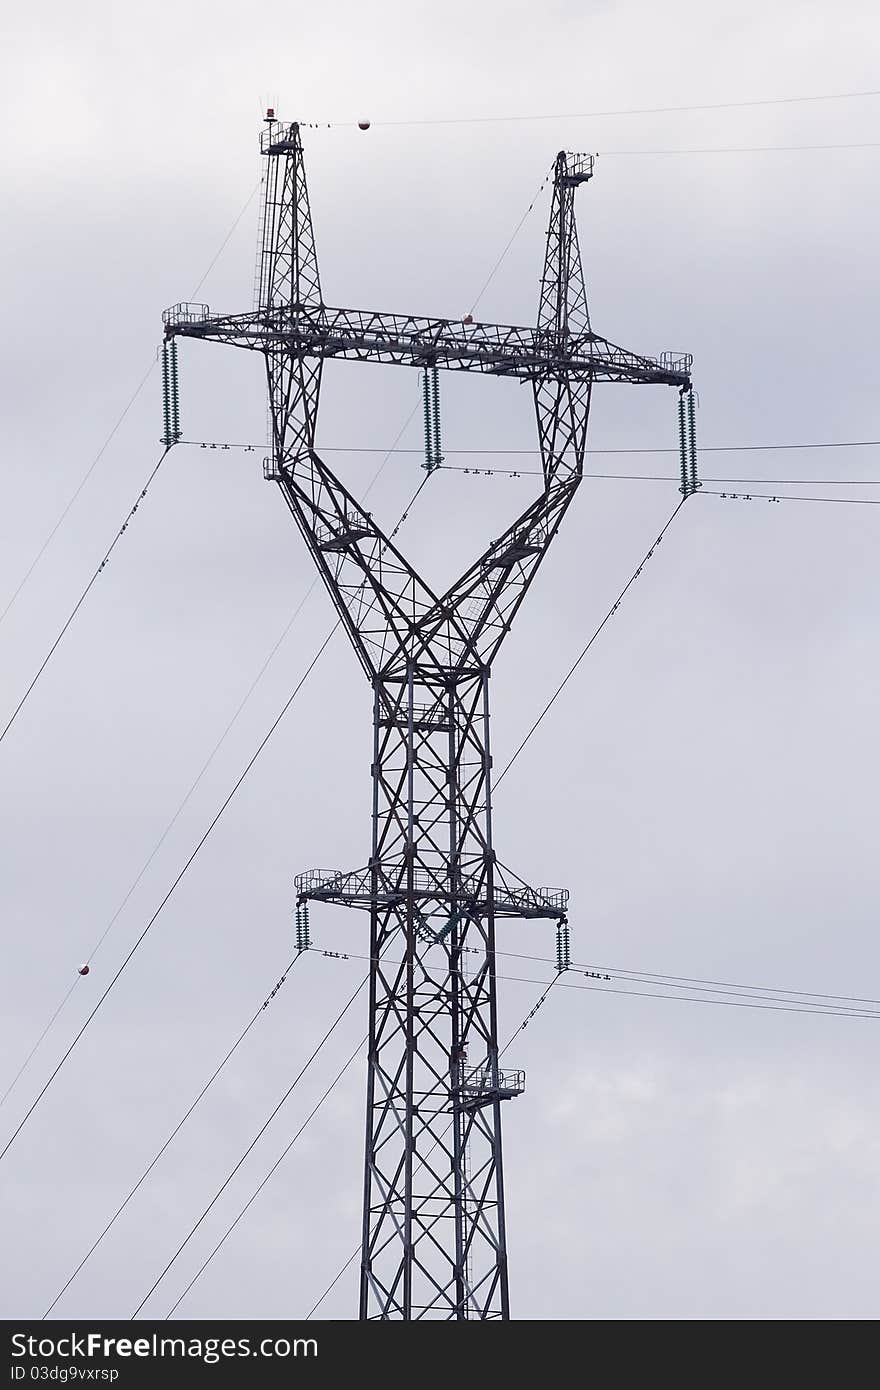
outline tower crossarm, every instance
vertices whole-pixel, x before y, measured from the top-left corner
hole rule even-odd
[[[298,899],[331,902],[344,906],[369,910],[377,903],[394,906],[405,903],[408,891],[416,902],[428,903],[435,909],[455,899],[457,904],[466,903],[468,912],[485,914],[491,907],[495,917],[564,920],[568,909],[569,894],[566,889],[533,888],[519,880],[513,884],[503,873],[497,873],[491,900],[487,899],[485,877],[476,874],[471,881],[466,874],[458,877],[453,895],[447,874],[427,868],[415,869],[408,883],[399,863],[369,866],[349,872],[321,869],[311,870],[298,875],[295,880]]]
[[[422,368],[426,365],[539,382],[550,379],[686,386],[690,380],[691,357],[686,354],[663,354],[655,359],[629,351],[590,331],[562,339],[550,329],[479,323],[323,306],[280,308],[216,317],[204,305],[178,304],[164,314],[165,335],[203,339],[268,353],[282,351],[301,357],[369,361]]]

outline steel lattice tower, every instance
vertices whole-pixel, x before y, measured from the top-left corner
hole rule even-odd
[[[203,305],[181,304],[165,313],[166,338],[182,335],[254,349],[265,357],[271,413],[271,454],[264,471],[280,488],[373,690],[372,843],[368,863],[352,872],[311,871],[296,878],[299,903],[317,900],[363,909],[370,917],[370,998],[360,1315],[361,1319],[507,1319],[509,1315],[500,1103],[523,1091],[523,1074],[500,1070],[494,956],[498,920],[520,917],[565,921],[568,892],[531,888],[497,860],[493,844],[489,699],[490,666],[582,479],[591,390],[595,381],[690,385],[690,357],[645,358],[617,347],[591,330],[574,215],[574,191],[593,173],[590,156],[558,154],[536,328],[522,328],[332,308],[323,301],[299,126],[269,121],[260,143],[266,161],[256,310],[218,318]],[[540,495],[446,592],[438,596],[318,454],[314,443],[323,361],[338,358],[472,371],[532,382],[544,481]]]

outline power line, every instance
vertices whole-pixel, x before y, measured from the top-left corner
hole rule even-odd
[[[620,989],[604,985],[585,985],[567,984],[560,979],[559,984],[561,988],[588,990],[613,994],[663,999],[673,1002],[686,1002],[718,1006],[813,1015],[850,1018],[880,1018],[880,1013],[873,1011],[858,1012],[823,1008],[817,1005],[813,1008],[795,1004],[753,1003],[730,999],[711,999],[695,996],[673,995],[656,992]],[[495,978],[522,983],[544,983],[532,978],[500,975]]]
[[[720,477],[703,475],[701,484],[707,482],[734,484],[745,484],[803,486],[834,486],[873,487],[880,486],[880,479],[813,479],[746,477]],[[543,477],[540,470],[456,467],[447,465],[437,465],[445,471],[454,471],[475,476]],[[679,482],[679,475],[632,474],[587,472],[582,475],[584,479],[649,482]],[[799,497],[788,498],[774,495],[769,500],[852,500],[828,498],[806,499]],[[726,493],[715,493],[710,489],[706,495],[730,496]]]
[[[562,988],[588,990],[640,997],[659,998],[681,1002],[705,1003],[726,1006],[812,1014],[818,1013],[847,1018],[865,1018],[880,1017],[877,1013],[805,1007],[793,1005],[762,1004],[665,994],[659,992],[617,989],[601,985],[579,985],[564,982],[561,971],[548,982],[497,974],[496,978],[516,982],[545,984],[545,988],[531,1011],[511,1036],[499,1055],[499,1060],[504,1055],[520,1032],[524,1030],[557,984]],[[310,1320],[357,1256],[360,1250],[358,1246],[306,1315],[306,1320]],[[836,1000],[849,1000],[853,1002],[880,1003],[880,1000],[861,1000],[855,996],[817,994],[805,991],[785,990],[778,993]],[[663,975],[657,978],[668,981],[680,981],[684,984],[727,987],[731,982],[708,981],[693,977]],[[495,955],[533,960],[552,965],[553,961],[548,959],[495,950]],[[623,973],[619,967],[594,966],[581,968],[595,970],[613,970],[618,974]],[[731,987],[764,991],[770,987],[747,985]],[[636,976],[638,972],[626,972]]]
[[[206,1094],[250,1032],[257,1020],[264,1012],[299,960],[302,952],[298,951],[285,968],[270,994],[258,1008],[181,1118],[166,1139],[68,1278],[42,1316],[42,1321],[48,1317],[87,1262],[99,1247],[103,1240]]]
[[[822,497],[780,493],[767,494],[758,492],[734,493],[704,488],[702,481],[698,490],[707,496],[713,496],[728,500],[750,501],[756,499],[765,500],[772,503],[787,501],[865,505],[880,505],[880,499],[826,496]],[[703,482],[722,482],[739,485],[757,483],[767,485],[778,483],[790,486],[841,485],[856,487],[880,485],[880,480],[844,479],[846,480],[739,478],[704,477]],[[678,482],[678,475],[611,474],[585,473],[583,479],[648,482]],[[529,476],[543,476],[538,470],[470,469],[450,469],[445,465],[438,465],[448,471],[457,471],[475,476],[509,476],[515,478]]]
[[[611,974],[596,967],[584,968],[572,963],[569,969],[590,976],[601,974],[607,979],[616,979],[623,983],[643,983],[667,990],[679,990],[690,989],[702,993],[784,1004],[798,1004],[799,1011],[828,1013],[844,1017],[880,1017],[880,1011],[866,1009],[858,1004],[880,1002],[869,1000],[859,1001],[857,997],[824,995],[803,991],[774,990],[769,987],[759,986],[742,987],[724,981],[713,985],[669,977],[659,978],[639,972]],[[846,999],[853,1001],[846,1004],[834,1004],[830,1001]],[[724,1002],[717,999],[709,999],[701,1002]],[[680,996],[671,994],[665,997],[674,999]],[[552,960],[544,960],[547,965],[554,965]]]
[[[303,1122],[209,1254],[166,1315],[166,1321],[172,1315],[222,1247],[229,1236],[238,1225],[260,1193],[277,1170],[296,1142],[360,1052],[367,1039],[365,1034]],[[556,979],[549,984],[529,1014],[499,1054],[499,1061],[519,1032],[526,1028],[546,999]],[[329,1291],[329,1287],[319,1302]]]
[[[2,1151],[0,1151],[0,1161],[4,1157],[7,1152],[34,1110],[51,1083],[60,1070],[62,1066],[96,1013],[106,997],[142,941],[167,902],[208,837],[228,804],[241,784],[245,777],[274,731],[277,727],[296,695],[313,669],[339,625],[338,620],[319,649],[297,686],[265,736],[254,754],[218,811],[212,820],[204,834],[190,857],[184,865],[178,876],[172,884],[168,892],[162,900],[153,916],[148,922],[146,926],[123,961],[121,965],[83,1024],[71,1043],[68,1047],[54,1070],[28,1110],[19,1125]],[[308,598],[318,580],[316,578],[313,582],[288,624],[275,646],[267,657],[261,670],[240,705],[236,713],[213,751],[209,757],[208,761],[203,768],[184,801],[178,809],[174,817],[161,838],[147,862],[138,878],[132,886],[126,898],[108,925],[99,941],[98,946],[103,941],[119,913],[139,880],[163,840],[182,809],[185,802],[191,794],[194,787],[200,779],[217,750],[225,738],[234,722],[256,685],[275,653],[280,645],[298,613]],[[105,1231],[101,1233],[96,1243],[85,1257],[81,1265],[77,1267],[68,1283],[60,1292],[55,1301],[57,1302],[76,1274],[103,1238],[106,1232],[116,1219],[146,1175],[146,1172],[129,1195],[119,1212],[114,1216]],[[48,1031],[64,1004],[70,996],[74,986],[72,986],[53,1015],[40,1038],[18,1074],[20,1075],[30,1058],[36,1050],[45,1035]],[[149,1172],[152,1167],[164,1151],[195,1106],[204,1094],[204,1090],[184,1117],[180,1124],[157,1155],[147,1172]],[[390,456],[390,451],[386,456],[373,478],[367,490],[368,493],[377,481]],[[413,417],[417,408],[415,407],[405,422],[396,438],[399,440]],[[398,529],[405,519],[412,504],[411,501],[398,524]],[[238,1041],[242,1041],[247,1032],[254,1022],[257,1015],[255,1017],[248,1026],[241,1038]],[[426,476],[419,489],[420,490],[429,475]],[[207,1084],[210,1085],[215,1078],[213,1076]],[[220,1070],[228,1059],[228,1056],[221,1065]],[[234,1046],[232,1050],[234,1052],[238,1045],[238,1042]],[[13,1086],[18,1077],[13,1080]],[[233,1054],[230,1052],[229,1057]],[[415,501],[415,497],[411,500]],[[219,1070],[215,1075],[219,1074]],[[265,1005],[262,1005],[261,1010]],[[206,1085],[205,1090],[208,1090]],[[53,1303],[52,1307],[56,1306]]]
[[[174,825],[185,808],[232,729],[318,582],[320,577],[315,576],[263,663],[232,717],[150,853],[148,857],[87,957],[86,961],[91,962],[149,868]],[[71,996],[80,978],[78,974],[40,1034],[0,1101],[1,1107],[27,1067]],[[393,447],[385,455],[363,495],[368,496],[380,478],[391,456]],[[415,405],[394,440],[395,445],[399,442],[417,410]],[[395,529],[395,534],[415,501],[415,496]]]
[[[644,149],[605,149],[596,153],[607,156],[658,156],[748,154],[779,152],[819,152],[872,149],[880,148],[880,141],[818,144],[754,145],[718,147],[664,148]]]
[[[495,976],[508,981],[546,985],[530,1013],[514,1032],[498,1056],[503,1056],[520,1032],[524,1030],[545,1001],[554,987],[631,995],[638,997],[651,997],[683,1002],[692,1002],[725,1006],[802,1013],[824,1012],[832,1016],[869,1018],[880,1016],[872,1013],[859,1014],[832,1010],[817,1010],[793,1006],[780,1006],[772,1004],[752,1004],[735,1001],[702,999],[697,997],[675,996],[647,991],[621,990],[601,985],[582,985],[566,983],[559,972],[549,983],[523,977]],[[306,1315],[305,1320],[310,1320],[346,1271],[350,1267],[360,1250],[358,1246]],[[512,955],[516,953],[496,951],[495,955]],[[846,998],[850,996],[823,996]],[[786,991],[790,993],[803,993],[796,991]],[[686,977],[666,977],[668,979]]]
[[[728,483],[748,483],[808,486],[836,486],[873,487],[880,486],[880,479],[872,478],[777,478],[755,477],[726,477],[703,475],[701,479],[705,482]],[[674,475],[668,475],[671,480]]]
[[[735,1007],[772,1009],[778,1011],[811,1013],[815,1010],[796,1008],[782,1008],[769,1004],[763,1005],[665,995],[633,990],[615,990],[600,986],[585,986],[566,984],[561,978],[561,973],[553,977],[541,994],[536,1004],[499,1054],[499,1061],[520,1032],[524,1030],[546,1000],[554,986],[558,984],[563,988],[592,989],[604,992],[670,999],[677,998],[679,1002],[714,1003]],[[305,1320],[310,1320],[357,1256],[360,1249],[358,1245],[307,1314]],[[523,980],[518,977],[496,976],[496,978],[532,983],[544,983],[536,980]],[[837,1016],[850,1017],[874,1017],[879,1016],[872,1014],[858,1015],[844,1013]],[[425,1159],[419,1159],[420,1166],[424,1164]],[[497,952],[494,954],[513,954]]]
[[[64,508],[34,557],[0,615],[0,624],[4,620],[66,518],[95,469],[145,386],[155,367],[157,359],[156,355],[117,419],[103,443],[86,470]]]
[[[851,996],[821,995],[803,991],[772,990],[768,987],[735,985],[731,982],[702,982],[684,977],[667,976],[658,978],[644,972],[617,972],[612,976],[605,967],[587,967],[573,963],[566,969],[571,973],[581,973],[592,978],[602,973],[602,978],[627,983],[656,985],[657,989],[674,990],[691,989],[700,993],[754,1000],[765,1004],[797,1005],[794,1012],[826,1014],[833,1016],[859,1018],[880,1018],[880,1011],[855,1006],[880,1002]],[[526,960],[558,968],[554,960],[495,949],[494,956]],[[726,999],[687,999],[677,994],[655,994],[646,997],[680,999],[684,1002],[725,1003]],[[322,955],[367,962],[371,957],[351,952],[339,953],[320,951]],[[495,972],[495,979],[518,982],[541,983],[535,980],[527,980]],[[610,990],[617,993],[638,995],[638,991]],[[390,961],[391,965],[402,965],[401,961]],[[536,1008],[543,1002],[543,995]]]
[[[786,501],[858,505],[880,505],[880,498],[865,498],[817,496],[810,496],[791,494],[746,493],[742,494],[731,493],[709,489],[701,489],[706,496],[713,496],[728,500],[750,501],[756,499],[765,500],[772,503]]]
[[[140,933],[96,1003],[75,1035],[15,1130],[0,1153],[0,1162],[4,1158],[114,986],[149,932],[209,837],[218,822],[279,725],[336,631],[337,623],[329,632],[298,683],[240,774],[152,915]]]
[[[0,743],[2,743],[76,616],[95,582],[106,566],[115,548],[138,509],[157,473],[172,446],[167,445],[148,476],[138,496],[101,561],[86,585],[38,669],[0,734]]]
[[[616,977],[631,977],[636,980],[654,983],[660,981],[677,982],[673,987],[688,986],[705,986],[736,990],[758,990],[778,996],[793,996],[842,1002],[880,1005],[880,999],[875,998],[799,990],[785,987],[767,986],[748,983],[712,980],[701,977],[685,977],[678,975],[636,970],[630,967],[623,967],[572,962],[571,969],[607,972]],[[510,958],[527,960],[550,965],[556,964],[552,959],[512,952],[496,950],[496,954]]]
[[[880,439],[761,443],[722,445],[700,445],[700,454],[841,449],[846,448],[880,447]],[[645,455],[680,454],[677,447],[636,446],[614,447],[591,447],[585,449],[585,456],[622,455]],[[517,456],[540,457],[539,449],[509,448],[449,448],[444,445],[443,456]],[[423,449],[393,446],[389,451],[377,446],[324,446],[320,449],[323,454],[332,452],[362,454],[376,453],[417,455],[423,453]],[[212,450],[242,450],[246,452],[257,452],[261,446],[245,442],[180,440],[180,444]],[[451,470],[451,465],[440,465]]]
[[[300,601],[221,734],[158,839],[95,943],[84,959],[90,965],[153,862],[171,831],[196,791],[282,644],[318,582],[317,575]],[[0,1101],[2,1106],[42,1043],[82,977],[78,972],[74,979]]]
[[[359,1055],[369,1036],[365,1034],[301,1125],[238,1214],[231,1223],[166,1315],[164,1320],[170,1319],[190,1290],[201,1276],[232,1232],[236,1228],[260,1193],[286,1157],[296,1142],[353,1062]]]
[[[802,96],[747,99],[709,103],[598,110],[589,112],[463,117],[417,118],[371,122],[378,127],[424,126],[443,125],[521,123],[557,120],[578,120],[640,115],[649,115],[738,109],[870,98],[880,95],[880,88],[868,90],[806,95]],[[350,126],[350,122],[332,122],[332,127]]]
[[[880,141],[851,141],[845,142],[775,144],[728,146],[633,148],[619,148],[607,147],[593,150],[594,157],[665,156],[700,156],[713,155],[806,152],[812,153],[863,150],[880,148]],[[428,124],[444,124],[448,122],[429,122]]]
[[[541,183],[535,195],[523,214],[510,237],[486,278],[470,307],[469,314],[472,315],[481,301],[505,259],[524,224],[532,211],[549,179],[553,176],[553,170],[551,166]]]
[[[251,204],[261,185],[259,180],[253,188],[218,249],[195,288],[190,295],[190,301],[193,301],[219,259]]]
[[[501,1060],[520,1033],[526,1029],[545,1002],[553,988],[557,983],[560,977],[557,973],[548,983],[529,1013],[510,1037],[499,1053],[499,1061]]]
[[[277,1103],[251,1142],[231,1170],[209,1203],[152,1285],[132,1313],[131,1320],[135,1318],[156,1289],[238,1171],[289,1097],[302,1077],[369,980],[365,977],[316,1046],[291,1084]]]
[[[91,962],[150,866],[159,850],[182,813],[244,709],[318,583],[318,575],[312,581],[267,655],[257,673],[187,791],[119,905],[87,957],[86,961]]]
[[[361,1245],[358,1245],[330,1283],[325,1289],[321,1296],[306,1315],[304,1320],[311,1320],[314,1314],[325,1300],[341,1278],[351,1266],[361,1249]]]
[[[51,1029],[56,1020],[71,997],[81,976],[76,975],[35,1042],[13,1078],[0,1098],[0,1108],[3,1105]]]
[[[402,526],[408,518],[410,510],[418,498],[421,492],[436,469],[432,469],[426,472],[410,501],[406,506],[398,521],[389,534],[389,540],[393,540],[398,533]]]
[[[682,498],[676,506],[648,551],[634,572],[627,581],[614,603],[603,618],[549,700],[527,732],[525,736],[494,782],[496,789],[527,744],[607,624],[617,611],[621,602],[636,579],[641,575],[643,567],[651,558],[683,506],[686,499]]]
[[[328,634],[306,671],[298,684],[278,715],[267,733],[264,737],[254,754],[239,777],[237,781],[217,812],[202,837],[197,844],[189,859],[187,860],[182,869],[166,894],[160,903],[156,911],[148,922],[126,957],[106,988],[89,1015],[69,1046],[68,1047],[54,1070],[28,1110],[19,1125],[2,1151],[0,1151],[0,1161],[4,1157],[7,1152],[34,1110],[42,1097],[55,1077],[58,1073],[78,1041],[105,999],[139,946],[169,899],[201,848],[207,839],[223,812],[226,808],[240,785],[251,768],[262,750],[277,727],[296,695],[302,687],[311,672],[331,639],[336,630],[340,625],[338,621],[337,622]],[[257,678],[258,681],[269,662],[292,624],[293,617],[288,624],[288,625],[275,647],[266,660],[262,669]],[[299,607],[294,614],[294,618],[307,599],[317,581],[314,581],[307,592],[300,604]],[[401,429],[397,437],[399,440],[415,413],[415,407]],[[387,461],[387,455],[386,458],[376,473],[370,485],[371,488],[378,479]],[[257,682],[255,681],[242,702],[232,722],[237,718],[238,714],[255,686]],[[48,1027],[51,1026],[51,1023],[57,1015],[69,995],[70,991],[68,991],[68,995],[59,1007],[43,1034],[45,1037],[45,1031],[48,1031]],[[106,929],[101,939],[103,940],[115,920],[115,916]],[[220,744],[222,742],[231,726],[231,722],[227,729],[221,737]],[[408,512],[409,508],[407,510],[404,514],[399,525],[404,521]],[[170,1143],[174,1135],[172,1135],[164,1146],[167,1147],[167,1143]],[[157,1161],[164,1149],[164,1147],[154,1161]],[[98,1244],[103,1237],[104,1232],[98,1239]],[[423,481],[422,486],[423,486],[429,475],[426,475],[426,477]],[[203,775],[205,769],[203,768],[199,776]],[[181,806],[175,816],[180,814]],[[91,1250],[85,1258],[88,1259],[91,1252]],[[115,1215],[110,1224],[116,1220]],[[218,746],[219,748],[219,742],[214,751],[215,753]],[[71,1278],[75,1277],[76,1270]],[[200,1096],[194,1104],[197,1104]],[[147,866],[142,871],[143,874]],[[130,1199],[126,1198],[126,1203]],[[215,754],[212,752],[211,757]],[[412,502],[408,505],[412,506]],[[220,1066],[225,1065],[225,1062]],[[237,1047],[238,1043],[234,1045]],[[63,1293],[64,1289],[60,1292]],[[61,1293],[57,1296],[60,1297]],[[170,830],[170,824],[168,828]],[[167,828],[165,833],[167,834]],[[158,850],[158,844],[156,848]],[[118,916],[118,911],[116,915]]]
[[[91,461],[61,513],[33,559],[0,615],[0,625],[10,610],[60,528],[80,494],[154,371],[158,357],[158,350],[144,375],[118,417],[97,453]],[[192,301],[216,264],[251,203],[259,185],[258,183],[252,191],[204,273],[190,296]]]
[[[283,1161],[298,1138],[358,1055],[369,1035],[365,1035],[334,1078],[315,1106],[223,1235],[167,1314],[166,1319],[171,1317],[192,1287],[208,1266]],[[499,1061],[519,1033],[524,1030],[546,1000],[555,982],[555,977],[543,992],[536,1004],[499,1054]],[[307,1316],[310,1317],[348,1267],[360,1248],[358,1246],[352,1256]],[[421,1167],[426,1159],[422,1158],[419,1162]]]

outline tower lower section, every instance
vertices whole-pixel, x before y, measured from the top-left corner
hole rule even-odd
[[[496,921],[508,917],[565,919],[567,892],[531,888],[497,864],[492,845],[488,670],[420,672],[412,662],[401,676],[374,682],[373,843],[369,865],[353,872],[311,871],[295,880],[300,900],[326,901],[369,911],[371,924],[368,1071],[360,1305],[360,1319],[506,1319],[509,1311],[502,1157],[501,1104],[524,1091],[524,1073],[499,1066],[495,962]]]

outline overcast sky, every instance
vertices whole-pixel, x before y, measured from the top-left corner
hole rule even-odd
[[[873,89],[880,24],[874,3],[460,3],[290,4],[259,13],[232,2],[64,6],[52,0],[6,14],[3,39],[3,482],[0,608],[4,607],[156,353],[164,307],[191,295],[259,179],[258,128],[267,101],[286,118],[344,124],[304,133],[324,293],[328,303],[455,316],[468,310],[560,148],[600,152],[595,179],[578,194],[579,226],[594,328],[637,352],[692,351],[703,445],[877,439],[878,148],[683,155],[639,151],[880,142],[877,99],[589,119],[572,113]],[[569,887],[574,958],[589,965],[880,998],[876,824],[880,516],[871,507],[698,498],[693,499],[496,795],[498,856],[530,882]],[[880,1219],[877,1022],[557,989],[507,1057],[527,1070],[527,1093],[504,1108],[512,1312],[516,1318],[873,1318]],[[6,1087],[148,856],[312,581],[308,559],[279,494],[262,480],[260,454],[176,448],[0,751],[3,958],[0,1092]],[[360,865],[369,851],[370,693],[352,653],[337,635],[223,819],[0,1168],[3,1241],[0,1308],[8,1318],[41,1314],[278,977],[292,953],[293,875],[306,867]],[[55,1312],[57,1316],[128,1317],[363,975],[364,963],[307,955]],[[216,1319],[303,1316],[358,1244],[364,1068],[356,1062],[183,1304],[179,1314]],[[676,484],[585,481],[493,672],[495,766],[505,762],[676,504]],[[46,1041],[0,1111],[5,1140],[148,919],[332,624],[330,600],[316,589]],[[162,420],[155,370],[0,629],[0,723],[8,717],[157,458]],[[434,476],[400,538],[430,581],[447,583],[534,494],[536,478]],[[368,483],[418,400],[418,373],[339,362],[326,370],[319,441],[366,451],[334,456],[347,483]],[[366,1030],[358,1002],[144,1312],[163,1317]],[[187,342],[180,351],[184,437],[263,444],[266,396],[258,358]],[[447,448],[534,448],[529,392],[513,384],[447,374],[440,383]],[[675,446],[675,392],[607,386],[594,392],[593,448]],[[877,449],[703,455],[705,475],[880,480]],[[479,305],[479,318],[533,323],[549,199],[544,191]],[[257,212],[253,200],[199,293],[218,312],[251,308]],[[370,505],[392,525],[421,478],[418,455],[396,454],[383,471]],[[311,914],[321,948],[366,953],[366,918],[327,907]],[[501,1034],[506,1040],[537,1000],[539,983],[501,982]],[[552,926],[504,924],[501,949],[551,958]],[[597,471],[674,472],[674,457],[593,458]],[[320,1317],[356,1316],[355,1264],[322,1307]],[[505,124],[380,124],[501,114],[555,117]],[[819,482],[754,490],[868,496],[872,491]],[[501,973],[549,980],[551,968],[508,958]],[[420,447],[418,415],[401,444]]]

